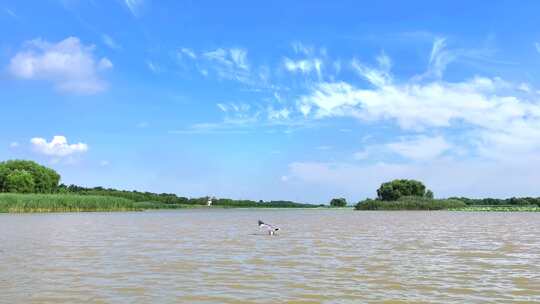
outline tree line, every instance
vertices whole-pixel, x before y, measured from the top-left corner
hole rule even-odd
[[[111,188],[95,187],[90,188],[73,185],[67,185],[61,184],[59,187],[59,193],[69,193],[83,195],[102,195],[126,198],[136,202],[156,202],[165,204],[180,205],[206,205],[210,199],[213,206],[236,207],[262,207],[301,208],[318,207],[315,205],[282,200],[278,201],[271,201],[237,200],[225,198],[202,197],[194,198],[185,197],[170,193],[158,193],[134,191],[120,190]]]
[[[9,160],[0,163],[0,192],[15,193],[31,193],[48,194],[53,193],[64,194],[95,195],[125,198],[135,202],[153,202],[170,205],[206,205],[210,197],[189,198],[171,193],[158,193],[122,190],[100,187],[85,187],[74,185],[59,184],[61,177],[56,171],[32,161],[24,160]],[[452,197],[444,201],[434,199],[434,194],[420,181],[408,179],[398,179],[382,183],[376,192],[378,196],[374,199],[367,199],[359,202],[355,205],[356,209],[374,209],[383,206],[397,208],[401,205],[397,203],[388,204],[382,202],[400,202],[408,208],[413,208],[415,204],[420,208],[427,206],[448,206],[452,204],[458,205],[458,201],[468,206],[531,206],[535,205],[540,206],[540,197],[528,197],[500,199],[491,198],[475,199],[463,197]],[[238,200],[223,198],[211,198],[212,205],[219,206],[242,207],[279,207],[286,208],[299,207],[303,208],[323,206],[283,200],[272,201]],[[345,198],[334,198],[328,203],[332,207],[344,207],[348,204]]]
[[[0,193],[45,194],[71,194],[91,196],[105,196],[123,198],[135,202],[152,202],[169,205],[206,205],[211,198],[212,205],[229,207],[264,207],[301,208],[318,207],[315,205],[282,200],[278,201],[270,201],[238,200],[223,198],[218,199],[207,197],[190,198],[170,193],[158,193],[122,190],[100,187],[84,187],[76,185],[71,185],[59,184],[61,177],[55,170],[41,165],[35,162],[26,160],[9,160],[0,163]]]

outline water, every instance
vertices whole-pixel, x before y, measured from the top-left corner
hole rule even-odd
[[[354,212],[350,210],[220,210],[216,209],[126,213],[96,213],[0,215],[0,303],[291,303],[523,303],[540,302],[540,213],[384,212]],[[282,227],[279,235],[271,237],[258,230],[256,225],[258,218]]]

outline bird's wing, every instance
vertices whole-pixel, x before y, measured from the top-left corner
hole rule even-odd
[[[279,230],[279,228],[275,226],[265,223],[259,220],[258,223],[260,228],[264,228],[268,230]]]

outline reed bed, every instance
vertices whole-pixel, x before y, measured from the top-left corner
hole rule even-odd
[[[124,198],[104,196],[81,195],[63,194],[22,194],[0,193],[0,212],[18,213],[35,212],[79,212],[102,211],[130,211],[141,210],[135,206],[133,201]]]

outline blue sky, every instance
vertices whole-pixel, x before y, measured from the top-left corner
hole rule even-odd
[[[260,199],[287,199],[321,204],[341,195],[353,202],[373,196],[379,183],[395,178],[419,178],[440,197],[459,195],[478,197],[539,196],[540,175],[540,22],[536,15],[540,8],[538,1],[522,1],[518,7],[513,1],[453,1],[434,3],[430,1],[379,1],[375,3],[355,1],[218,1],[84,0],[0,1],[0,100],[3,115],[0,130],[0,159],[29,158],[59,170],[63,183],[176,193],[187,196],[214,195],[220,197]]]

